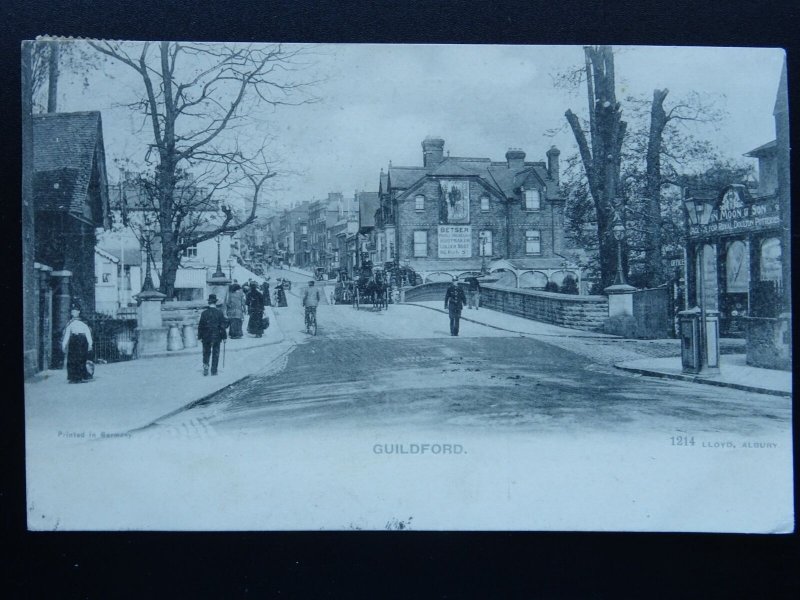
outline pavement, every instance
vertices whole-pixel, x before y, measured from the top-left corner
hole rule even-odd
[[[649,358],[626,362],[615,365],[619,369],[640,374],[731,388],[746,391],[792,397],[792,372],[753,367],[746,364],[746,357],[743,353],[721,357],[719,373],[704,375],[683,374],[680,357]]]
[[[218,376],[202,376],[201,346],[130,361],[96,365],[94,378],[85,384],[68,385],[64,370],[49,370],[25,383],[26,426],[28,432],[57,430],[60,436],[119,435],[148,425],[159,417],[177,411],[236,383],[256,372],[261,372],[290,351],[294,344],[286,340],[280,324],[281,316],[268,308],[271,324],[262,338],[249,337],[227,341],[225,347],[225,365],[221,356]]]

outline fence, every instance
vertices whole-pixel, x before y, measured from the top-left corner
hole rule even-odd
[[[119,362],[134,359],[136,355],[136,319],[119,319],[101,314],[96,314],[91,317],[85,319],[92,333],[93,341],[93,358],[95,362]]]
[[[633,295],[633,315],[635,322],[635,331],[631,337],[639,339],[657,339],[673,337],[673,303],[670,296],[670,289],[667,285],[657,288],[637,290]]]

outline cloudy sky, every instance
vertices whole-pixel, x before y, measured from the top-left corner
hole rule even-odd
[[[586,115],[586,91],[561,89],[553,86],[553,76],[583,63],[583,50],[577,46],[331,45],[313,48],[308,77],[324,79],[314,89],[319,103],[262,111],[251,132],[254,137],[272,136],[272,149],[286,175],[274,180],[269,199],[279,205],[326,196],[328,192],[376,191],[380,169],[393,165],[422,165],[421,139],[430,134],[445,138],[445,150],[456,156],[480,156],[502,161],[508,147],[523,148],[529,160],[544,160],[545,151],[555,143],[562,151],[562,158],[577,150],[563,114],[567,108]],[[780,49],[636,47],[615,48],[618,97],[651,95],[654,88],[669,88],[668,103],[694,91],[707,95],[727,116],[715,126],[699,125],[691,133],[712,140],[727,156],[736,157],[774,138],[772,110],[784,54]],[[141,128],[142,117],[119,105],[136,97],[140,84],[127,67],[107,62],[100,71],[63,75],[59,110],[102,110],[110,181],[118,177],[111,160],[124,157],[140,162],[146,151],[148,128]]]

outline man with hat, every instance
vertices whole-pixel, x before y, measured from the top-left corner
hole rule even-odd
[[[465,293],[459,282],[454,280],[450,284],[446,292],[444,306],[449,312],[451,336],[458,336],[461,313],[464,305],[466,304],[466,298]]]
[[[217,298],[215,294],[210,294],[208,298],[208,307],[204,309],[201,315],[198,327],[198,338],[201,340],[203,349],[203,375],[207,377],[209,370],[209,356],[211,359],[211,375],[217,375],[220,345],[221,341],[227,338],[226,327],[226,320],[221,310],[216,307],[217,303]]]

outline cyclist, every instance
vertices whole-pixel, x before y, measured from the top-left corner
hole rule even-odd
[[[321,301],[322,295],[319,288],[315,288],[315,283],[313,279],[308,282],[308,286],[304,291],[302,299],[302,304],[305,309],[305,323],[308,324],[312,312],[316,318],[316,310],[318,305]]]

